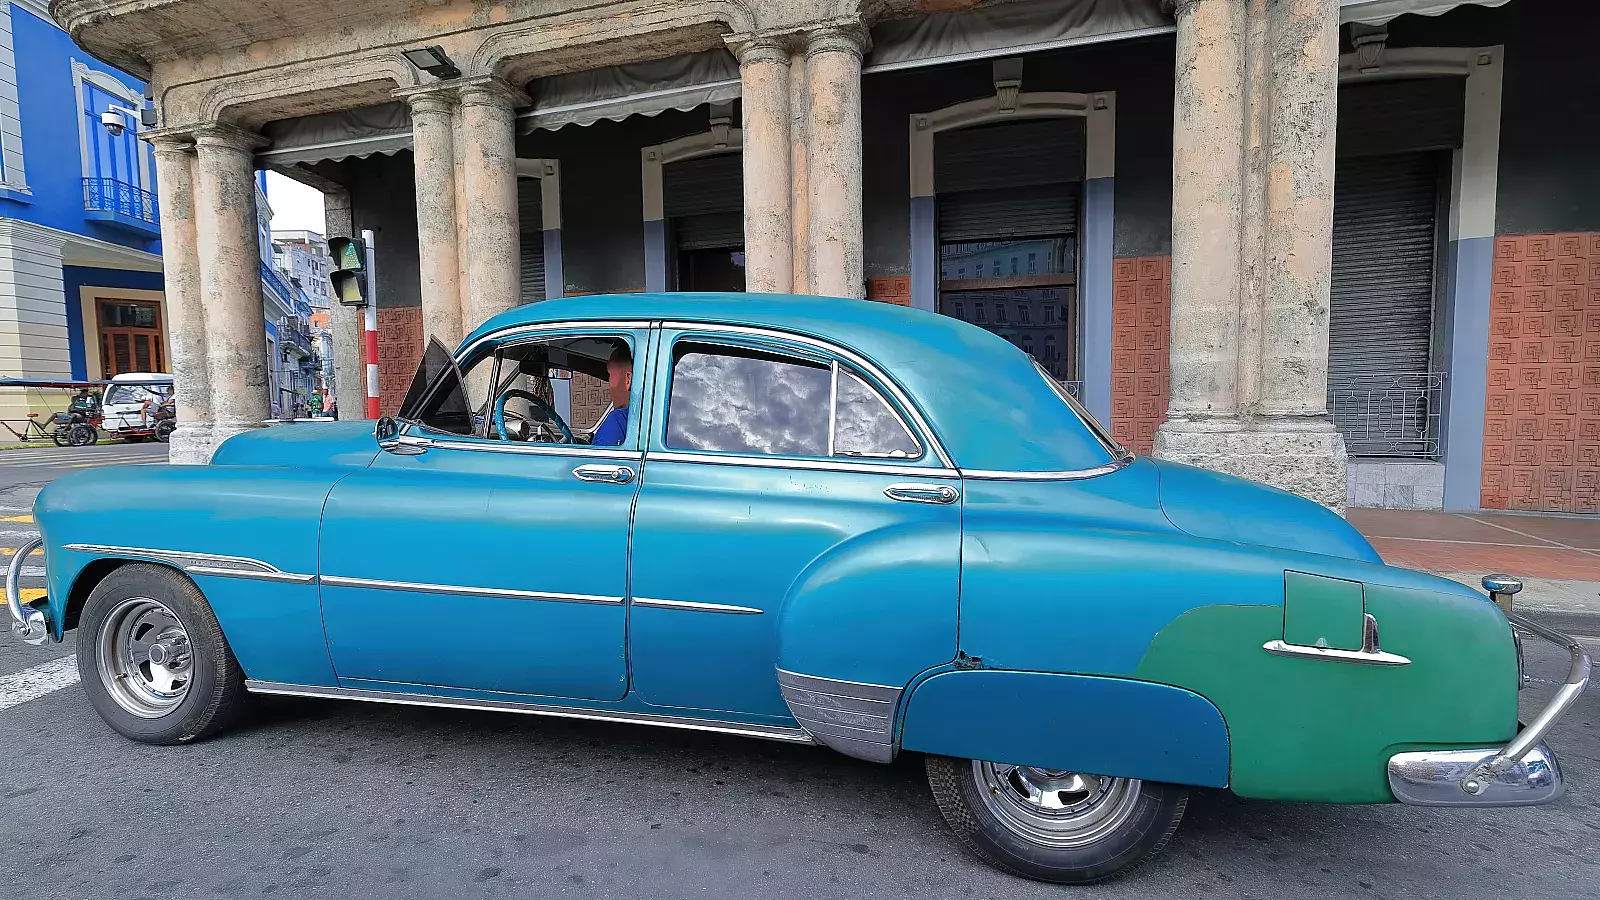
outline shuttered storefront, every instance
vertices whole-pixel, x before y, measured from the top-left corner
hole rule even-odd
[[[539,179],[521,178],[517,180],[520,245],[521,299],[524,303],[546,300],[541,183]]]
[[[1440,392],[1432,355],[1437,257],[1440,237],[1441,181],[1448,164],[1448,150],[1460,146],[1465,85],[1458,77],[1353,84],[1340,89],[1338,153],[1335,176],[1328,404],[1352,457],[1435,456]]]
[[[731,152],[666,164],[663,168],[663,190],[664,214],[671,224],[678,251],[743,247],[743,207],[742,153]]]

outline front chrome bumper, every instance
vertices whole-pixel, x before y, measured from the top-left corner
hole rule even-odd
[[[1397,754],[1388,761],[1388,781],[1396,799],[1405,804],[1425,806],[1527,806],[1552,802],[1562,794],[1563,782],[1558,760],[1543,740],[1558,719],[1571,707],[1586,687],[1591,673],[1591,657],[1579,641],[1516,614],[1507,614],[1513,627],[1565,648],[1572,658],[1568,676],[1552,701],[1503,748],[1417,751]]]
[[[22,602],[19,583],[22,569],[27,558],[42,543],[42,539],[35,538],[17,550],[7,570],[5,580],[5,594],[7,607],[13,620],[11,628],[13,634],[29,644],[42,645],[51,639],[53,634],[44,610]]]

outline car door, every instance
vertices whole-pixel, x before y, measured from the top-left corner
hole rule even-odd
[[[629,523],[638,482],[640,417],[632,417],[622,446],[603,448],[578,444],[502,440],[488,432],[484,406],[468,406],[462,384],[488,386],[502,379],[471,369],[464,378],[436,343],[423,366],[442,372],[442,383],[412,421],[405,422],[369,467],[342,480],[327,498],[320,551],[323,614],[332,663],[345,686],[393,689],[394,684],[605,700],[619,699],[626,693],[625,610]],[[613,341],[644,353],[649,326],[636,327],[540,329],[519,339]],[[637,409],[645,385],[638,379],[630,406]]]
[[[788,718],[775,673],[779,665],[798,674],[901,686],[927,668],[949,662],[955,654],[960,531],[960,481],[920,426],[912,429],[903,398],[890,399],[889,383],[864,361],[811,339],[730,327],[669,325],[660,333],[654,363],[654,414],[635,517],[629,639],[634,686],[650,705]]]

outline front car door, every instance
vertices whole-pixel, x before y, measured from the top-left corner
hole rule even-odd
[[[960,480],[898,390],[872,364],[840,348],[799,336],[732,327],[668,324],[657,342],[652,426],[635,520],[629,641],[634,683],[644,702],[786,721],[792,709],[780,691],[778,667],[801,676],[901,687],[927,668],[950,662],[955,654],[960,533]]]
[[[642,358],[648,346],[648,323],[622,323],[612,326],[539,326],[467,352],[464,377],[436,343],[423,367],[440,373],[433,380],[420,372],[400,430],[369,467],[339,482],[325,504],[320,554],[323,611],[332,662],[345,687],[416,690],[418,686],[615,701],[626,694],[625,611],[629,520],[638,482],[641,416],[631,416],[618,446],[589,446],[580,432],[572,442],[543,411],[552,408],[552,380],[606,377],[608,357],[621,347]],[[635,379],[629,406],[638,409],[645,395],[644,379]],[[508,396],[497,428],[493,400]]]

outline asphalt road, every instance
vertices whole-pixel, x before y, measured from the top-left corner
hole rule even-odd
[[[201,745],[161,749],[127,742],[100,722],[76,683],[0,709],[0,849],[6,858],[0,898],[392,897],[851,898],[1215,897],[1220,898],[1600,898],[1600,692],[1586,696],[1550,738],[1565,766],[1570,791],[1554,806],[1519,810],[1427,810],[1401,806],[1339,807],[1245,801],[1222,791],[1197,792],[1175,840],[1162,856],[1126,877],[1088,889],[1063,889],[1004,876],[969,857],[950,836],[930,798],[918,759],[905,758],[888,767],[848,760],[829,751],[720,736],[522,716],[263,697],[243,725]],[[75,647],[33,648],[0,637],[0,698],[18,673],[65,658]],[[1564,671],[1558,654],[1530,644],[1530,665],[1539,674]],[[0,504],[18,505],[37,485],[0,482]],[[1546,702],[1549,687],[1525,691],[1525,715]],[[0,480],[17,476],[0,459]]]

